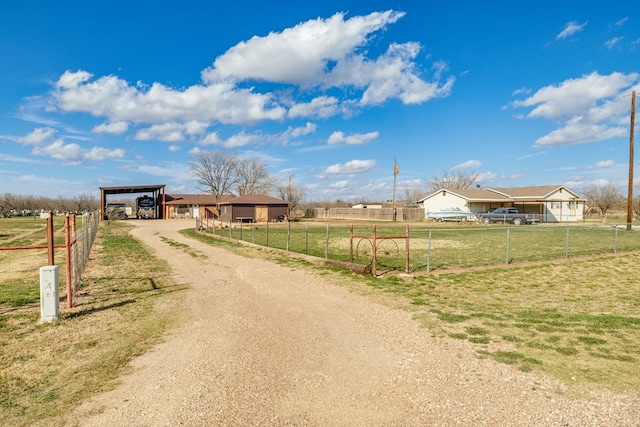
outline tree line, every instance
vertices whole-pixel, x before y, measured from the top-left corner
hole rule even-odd
[[[97,197],[86,194],[79,194],[72,197],[59,196],[55,198],[41,196],[23,195],[18,195],[10,193],[0,194],[0,216],[30,215],[38,212],[45,211],[74,212],[79,213],[85,211],[94,211],[100,209],[100,203]]]
[[[240,158],[236,153],[225,150],[214,150],[210,151],[201,151],[194,154],[190,164],[190,169],[195,181],[196,188],[205,193],[214,195],[218,203],[223,196],[241,196],[255,194],[273,194],[277,197],[288,202],[291,210],[296,209],[303,201],[305,194],[304,190],[293,183],[292,177],[289,175],[287,182],[279,182],[269,174],[268,165],[260,160]]]
[[[266,163],[256,159],[240,158],[236,153],[226,150],[199,151],[193,155],[190,164],[190,170],[194,178],[196,188],[205,193],[214,195],[219,202],[222,196],[240,196],[254,194],[270,194],[288,202],[291,210],[302,207],[305,194],[304,190],[293,182],[293,178],[289,176],[285,182],[279,182],[270,174]],[[43,211],[76,212],[99,210],[100,206],[99,198],[89,194],[79,194],[71,197],[59,196],[55,198],[6,193],[0,195],[0,213],[3,217],[9,214],[25,214]],[[479,188],[478,182],[479,172],[444,171],[439,175],[423,180],[423,185],[405,188],[404,206],[412,206],[425,196],[441,189],[464,189]],[[610,183],[602,186],[594,185],[582,191],[583,197],[587,200],[585,213],[605,216],[612,210],[626,208],[626,196],[614,185]],[[313,203],[326,207],[337,206],[348,206],[353,203],[338,199],[334,201],[325,200]],[[633,207],[634,214],[640,216],[640,186],[636,186]],[[123,199],[122,202],[133,203],[130,199]]]

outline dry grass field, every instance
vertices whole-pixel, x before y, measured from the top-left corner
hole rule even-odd
[[[534,371],[558,378],[577,389],[605,390],[635,394],[640,388],[640,287],[637,279],[640,253],[629,252],[544,261],[519,266],[442,270],[434,274],[407,275],[395,274],[374,278],[322,267],[322,274],[336,284],[384,303],[410,312],[431,334],[471,342],[479,358],[491,358],[525,372]],[[127,222],[103,222],[73,310],[63,310],[58,321],[48,324],[39,322],[38,268],[46,262],[45,253],[0,252],[0,270],[3,276],[0,286],[0,417],[8,426],[61,425],[66,413],[87,397],[112,387],[132,359],[160,341],[166,329],[181,316],[175,309],[175,298],[180,298],[187,286],[176,284],[166,264],[154,258],[147,248],[129,235]],[[12,229],[0,228],[0,245],[39,241],[41,230],[38,222],[11,222]],[[279,255],[268,255],[271,259],[294,268],[321,268],[301,260]],[[186,229],[184,235],[235,250],[238,246]],[[265,257],[265,251],[243,249],[241,253],[249,257]],[[440,247],[459,249],[459,244],[439,242]]]

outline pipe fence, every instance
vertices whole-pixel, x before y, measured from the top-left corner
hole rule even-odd
[[[459,224],[455,226],[436,227],[420,224],[398,224],[356,225],[299,223],[244,223],[226,224],[198,219],[196,226],[201,232],[264,246],[352,264],[369,266],[372,273],[388,270],[395,270],[410,273],[427,273],[437,270],[506,265],[535,261],[566,259],[582,256],[610,254],[640,250],[640,234],[624,224],[582,224],[526,225],[515,226]]]
[[[47,249],[47,258],[48,265],[56,265],[56,249],[64,249],[64,270],[66,274],[66,299],[68,308],[73,307],[73,297],[81,280],[81,275],[89,259],[89,254],[97,234],[100,216],[98,212],[80,215],[80,225],[75,214],[65,216],[63,228],[56,233],[55,227],[53,214],[49,213],[46,219],[46,244],[42,244],[7,246],[0,246],[0,251],[29,251]],[[56,234],[59,241],[62,233],[64,243],[56,243]]]

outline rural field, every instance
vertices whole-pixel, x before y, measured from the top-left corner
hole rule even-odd
[[[488,226],[471,223],[431,223],[417,222],[408,224],[370,223],[352,223],[335,221],[330,223],[303,223],[235,224],[222,228],[203,225],[207,233],[297,253],[346,262],[351,260],[358,264],[370,264],[372,259],[374,233],[376,237],[377,265],[380,271],[393,270],[405,271],[408,264],[408,273],[419,273],[484,266],[493,266],[572,258],[581,256],[610,254],[640,250],[640,233],[634,230],[627,231],[624,224],[593,222],[528,226],[493,225]]]
[[[244,247],[195,230],[187,222],[182,233],[186,243],[160,236],[162,244],[188,256],[198,265],[209,262],[202,252],[191,248],[190,241],[228,250],[248,260],[268,258],[292,270],[309,270],[338,287],[407,313],[435,338],[469,344],[477,359],[496,362],[516,372],[540,374],[563,383],[562,395],[581,396],[592,392],[636,396],[640,387],[640,287],[637,278],[640,254],[634,246],[636,232],[597,227],[570,228],[570,256],[566,258],[567,227],[523,227],[510,231],[514,262],[505,263],[506,237],[505,227],[443,227],[430,230],[425,224],[410,230],[410,243],[423,261],[411,261],[413,275],[404,275],[388,266],[382,277],[360,276],[345,270],[326,268],[292,257]],[[0,378],[0,417],[10,425],[76,425],[69,416],[84,401],[101,392],[115,388],[121,375],[131,371],[131,361],[165,339],[166,333],[184,320],[180,305],[191,285],[172,274],[170,267],[130,233],[134,226],[126,222],[103,222],[73,308],[61,310],[60,320],[46,325],[39,321],[38,268],[47,262],[46,251],[0,251]],[[44,240],[44,220],[30,219],[0,219],[0,247],[38,244]],[[327,226],[315,227],[311,232],[302,223],[298,231],[309,231],[294,244],[288,227],[270,228],[270,246],[279,240],[297,247],[324,258]],[[342,259],[348,259],[348,227],[330,227],[331,248],[342,248]],[[418,265],[427,263],[427,248],[433,248],[433,267],[429,275]],[[393,235],[405,229],[380,226],[379,233]],[[488,248],[500,248],[501,256],[480,255]],[[252,239],[261,231],[254,228],[241,230]],[[235,238],[240,229],[222,230]],[[56,263],[64,263],[63,254],[56,254]],[[555,250],[553,258],[546,254],[551,246]],[[371,230],[366,225],[358,234]],[[523,255],[528,247],[534,254]],[[527,246],[514,243],[527,240]]]

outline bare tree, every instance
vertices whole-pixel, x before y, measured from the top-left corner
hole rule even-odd
[[[407,205],[414,205],[428,194],[424,190],[418,187],[405,187],[405,198]]]
[[[595,208],[604,218],[609,210],[620,204],[623,199],[621,191],[612,184],[610,183],[603,186],[593,186],[586,190],[584,194],[587,199],[587,203],[591,209]]]
[[[633,203],[633,211],[635,216],[640,216],[640,185],[635,185],[633,191],[634,196]]]
[[[270,177],[267,164],[266,164],[254,159],[245,159],[241,160],[237,160],[236,173],[237,182],[235,187],[239,196],[250,194],[265,194],[270,192],[275,185],[274,180]]]
[[[305,193],[302,189],[296,186],[293,182],[290,176],[288,182],[277,187],[276,190],[280,198],[288,202],[289,202],[289,210],[292,211],[301,203],[304,197]]]
[[[479,172],[467,172],[467,173],[452,171],[444,171],[441,176],[435,176],[431,179],[426,181],[427,186],[431,192],[434,192],[443,189],[469,189],[475,184],[479,176]]]
[[[220,197],[226,194],[230,194],[232,190],[237,183],[237,172],[238,159],[237,155],[229,151],[221,150],[215,150],[211,151],[202,151],[195,154],[191,162],[190,167],[192,173],[196,181],[196,187],[202,191],[215,195],[217,203],[220,201]]]

